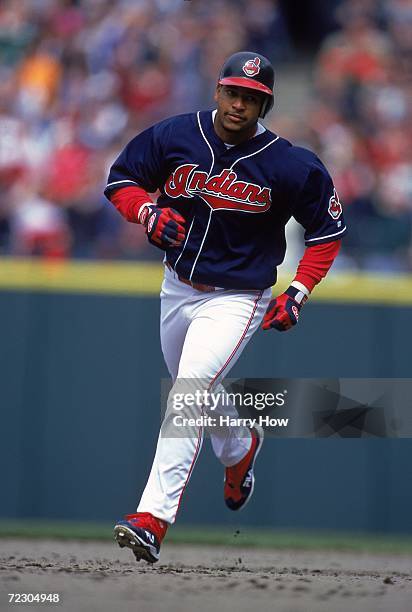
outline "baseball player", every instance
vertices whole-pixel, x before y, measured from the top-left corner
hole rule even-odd
[[[199,381],[207,390],[217,389],[261,324],[264,330],[287,331],[297,323],[302,306],[317,283],[325,276],[338,252],[341,239],[346,230],[339,198],[327,169],[313,152],[296,146],[265,128],[259,121],[274,105],[274,70],[269,60],[258,53],[240,52],[228,58],[220,72],[215,94],[216,109],[181,115],[164,120],[139,134],[128,144],[111,167],[105,195],[129,222],[142,225],[150,243],[164,251],[165,272],[161,292],[161,347],[173,382],[164,424],[172,411],[171,399],[184,381]],[[137,558],[154,564],[159,558],[160,545],[170,524],[174,523],[181,499],[201,448],[204,427],[200,424],[184,436],[169,437],[160,433],[152,468],[136,512],[128,515],[115,525],[115,537],[120,547],[130,547]],[[250,500],[254,486],[254,464],[263,442],[263,430],[237,425],[209,432],[214,452],[225,468],[224,499],[228,508],[237,512]],[[285,225],[293,216],[305,229],[305,251],[291,284],[283,294],[271,300],[271,288],[276,282],[276,269],[284,258],[286,248]],[[237,415],[236,406],[219,408],[224,414]],[[203,414],[205,406],[194,406],[193,414]],[[149,194],[157,191],[161,193],[155,204]]]

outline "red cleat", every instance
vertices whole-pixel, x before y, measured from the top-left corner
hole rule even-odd
[[[225,502],[228,508],[234,511],[239,510],[245,506],[250,499],[253,493],[255,479],[253,470],[255,461],[263,443],[264,433],[262,428],[256,426],[251,430],[252,440],[252,444],[250,449],[244,458],[238,463],[225,469],[224,492],[224,496]]]
[[[132,549],[137,561],[144,560],[150,563],[154,563],[158,561],[159,557],[160,545],[166,533],[168,527],[168,523],[155,517],[149,513],[144,512],[126,515],[124,520],[118,521],[114,528],[115,539],[121,548],[126,547]]]

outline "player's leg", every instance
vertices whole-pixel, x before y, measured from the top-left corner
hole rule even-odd
[[[228,397],[227,391],[221,383],[214,386],[212,392],[213,410],[209,411],[215,419],[212,427],[207,427],[214,453],[221,463],[225,466],[230,466],[236,464],[243,455],[249,450],[251,441],[250,431],[247,427],[241,426],[226,425],[221,419],[228,417],[232,419],[239,419],[239,414],[234,404]]]
[[[181,357],[178,376],[184,378],[202,370],[206,372],[205,379],[212,382],[208,389],[213,392],[213,400],[224,397],[224,389],[220,382],[227,375],[238,359],[250,339],[259,327],[271,296],[271,292],[268,288],[261,296],[253,292],[226,292],[200,307],[188,330]],[[216,418],[215,425],[209,428],[212,446],[217,458],[226,466],[235,465],[244,457],[251,445],[251,437],[249,429],[243,426],[218,426],[220,416],[239,417],[233,402],[219,401],[213,411]],[[226,360],[222,361],[222,356],[226,356]]]
[[[184,393],[188,390],[176,379],[183,346],[192,317],[195,304],[200,300],[205,299],[204,295],[178,280],[174,272],[166,268],[161,293],[161,308],[160,327],[161,345],[165,361],[173,381],[174,385],[169,395],[165,415],[159,435],[154,459],[147,483],[136,512],[148,512],[168,523],[174,522],[176,511],[176,496],[172,493],[181,490],[192,471],[203,442],[203,428],[193,427],[176,429],[171,421],[175,413],[173,401],[179,394],[179,386]]]
[[[174,272],[165,267],[165,276],[162,285],[160,296],[161,313],[160,314],[160,333],[161,347],[165,362],[171,377],[174,383],[177,376],[182,349],[186,335],[190,322],[190,312],[186,306],[188,300],[193,294],[193,289],[182,283],[177,279]]]
[[[161,302],[160,332],[162,349],[166,364],[173,381],[176,377],[182,349],[190,319],[186,315],[185,303],[192,294],[193,290],[180,282],[173,273],[166,268],[160,296]],[[159,557],[160,545],[168,527],[167,520],[169,516],[166,501],[162,508],[160,503],[157,507],[162,509],[144,512],[139,506],[136,513],[127,515],[115,525],[115,537],[120,547],[128,547],[132,549],[137,560],[143,559],[151,563],[157,561]],[[154,479],[159,484],[156,474],[159,470],[155,459],[146,490],[146,495],[150,497],[153,488],[155,497],[157,487],[152,485]],[[186,451],[190,461],[193,454],[192,445],[190,441]],[[162,462],[162,468],[167,470],[167,466]],[[173,454],[173,442],[169,447]]]
[[[217,457],[225,467],[224,492],[225,505],[232,510],[238,510],[245,506],[250,499],[253,493],[255,477],[254,472],[254,464],[262,446],[264,434],[263,429],[257,424],[250,429],[246,428],[246,435],[241,432],[242,428],[220,424],[220,427],[212,427],[209,431],[213,450]],[[237,411],[233,403],[230,403],[230,399],[224,387],[221,384],[214,394],[218,391],[217,398],[222,398],[215,411],[216,417],[215,422],[224,421],[223,417],[233,416],[238,417]]]
[[[198,426],[182,429],[170,428],[170,424],[176,413],[174,400],[178,394],[187,393],[191,390],[209,389],[218,384],[234,365],[253,334],[258,328],[270,298],[270,289],[263,292],[239,292],[225,291],[208,294],[204,297],[194,292],[192,300],[186,301],[185,308],[192,318],[185,337],[176,381],[169,395],[166,417],[158,441],[156,453],[151,472],[137,512],[149,512],[169,523],[173,523],[186,485],[189,479],[201,447],[204,427]],[[241,427],[228,430],[228,439],[217,438],[214,445],[225,461],[235,462],[245,454],[250,445],[250,435],[248,431]],[[198,416],[202,413],[199,406],[186,407],[185,414],[191,416]]]

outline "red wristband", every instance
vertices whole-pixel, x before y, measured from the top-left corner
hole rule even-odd
[[[110,200],[126,220],[135,223],[139,223],[139,212],[144,204],[151,204],[153,203],[148,193],[140,187],[128,186],[119,189],[110,194]]]

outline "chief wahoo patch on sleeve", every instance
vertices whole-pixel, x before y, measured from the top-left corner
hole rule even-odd
[[[330,215],[333,219],[338,219],[342,212],[342,206],[339,200],[339,197],[337,192],[335,188],[332,196],[329,201],[328,211]]]

